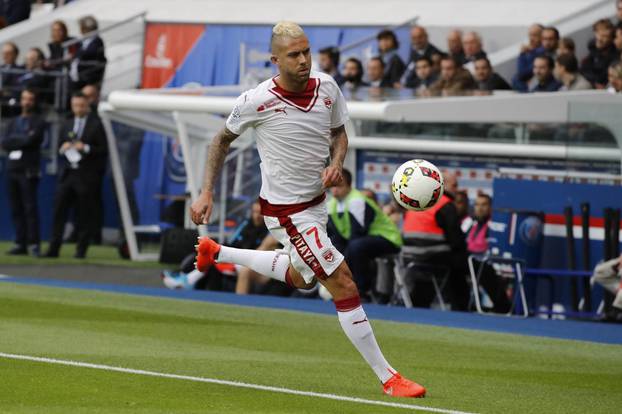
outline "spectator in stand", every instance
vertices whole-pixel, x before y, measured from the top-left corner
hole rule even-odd
[[[557,52],[560,37],[558,29],[552,26],[547,26],[542,31],[542,43],[543,53],[555,59]]]
[[[413,89],[415,94],[420,95],[425,95],[427,90],[436,82],[438,78],[436,74],[433,73],[431,59],[425,56],[421,56],[416,62],[416,77],[411,77],[410,81],[405,86]]]
[[[361,87],[365,87],[370,85],[363,81],[363,75],[364,75],[362,63],[358,59],[354,58],[349,58],[344,65],[343,75],[344,83],[342,84],[342,88],[353,90]]]
[[[350,267],[360,293],[363,298],[368,298],[373,288],[376,273],[374,259],[383,255],[399,253],[402,243],[402,238],[399,230],[395,224],[380,208],[372,199],[366,197],[359,191],[352,187],[352,175],[348,170],[343,169],[343,178],[340,184],[331,188],[332,197],[327,204],[329,219],[327,227],[328,234],[336,249],[343,254],[347,263]]]
[[[463,48],[465,57],[464,56],[465,63],[471,63],[478,59],[483,57],[487,57],[486,51],[483,51],[482,42],[480,35],[476,32],[472,31],[464,34],[462,41]]]
[[[622,323],[622,252],[619,257],[601,263],[596,266],[591,280],[599,284],[605,289],[615,296],[612,305],[612,309],[604,314],[604,320],[614,322]]]
[[[542,55],[535,58],[533,72],[534,70],[534,75],[529,90],[530,93],[537,92],[551,92],[559,90],[562,84],[556,80],[553,74],[554,63],[553,58],[548,55]]]
[[[618,26],[617,28],[616,26],[614,41],[614,45],[616,48],[618,53],[622,54],[622,27]]]
[[[528,88],[527,83],[533,78],[533,63],[535,57],[544,53],[544,49],[542,47],[542,31],[544,27],[540,24],[533,24],[528,31],[528,45],[521,45],[521,50],[517,62],[517,72],[512,81],[513,89],[523,92],[526,92]]]
[[[39,99],[39,103],[44,102],[51,103],[53,100],[53,93],[50,88],[51,78],[47,75],[43,69],[43,65],[45,57],[43,51],[38,48],[31,48],[26,54],[24,62],[25,62],[24,69],[27,71],[23,74],[18,76],[17,80],[17,84],[20,90],[29,89],[34,90]]]
[[[476,90],[481,91],[490,92],[496,90],[511,90],[511,86],[498,74],[494,72],[489,60],[485,57],[477,59],[474,63],[475,71]]]
[[[44,65],[46,69],[57,70],[61,69],[62,67],[70,62],[75,52],[76,46],[65,49],[62,46],[63,42],[74,39],[68,35],[68,30],[66,24],[61,20],[55,20],[51,26],[51,40],[48,46],[50,54],[48,59],[45,61]]]
[[[458,64],[451,57],[444,57],[441,61],[441,71],[440,78],[431,86],[427,92],[427,96],[453,96],[470,95],[475,88],[475,82],[472,76],[468,71]]]
[[[340,53],[338,48],[334,46],[330,46],[319,50],[319,66],[322,72],[326,73],[333,77],[333,78],[340,87],[345,81],[343,77],[339,72],[338,68],[339,68]]]
[[[385,75],[385,68],[383,60],[379,57],[373,57],[368,61],[367,68],[367,77],[369,85],[372,87],[388,88],[392,86],[389,80]]]
[[[467,248],[469,254],[482,255],[488,251],[488,239],[489,225],[492,213],[492,198],[486,194],[479,194],[476,199],[474,205],[474,215],[472,225],[468,231],[466,236]],[[491,265],[485,264],[481,271],[479,282],[485,290],[493,303],[493,311],[497,313],[506,313],[510,311],[511,307],[511,303],[505,291],[505,283],[496,273],[494,269]],[[474,268],[479,270],[482,265],[480,260],[474,260]]]
[[[401,80],[402,85],[414,84],[416,81],[416,63],[419,58],[424,56],[432,60],[434,55],[440,55],[443,53],[428,41],[428,35],[426,29],[420,26],[414,26],[411,30],[410,34],[411,40],[411,49],[408,63]]]
[[[447,54],[454,59],[457,63],[462,64],[466,63],[465,54],[463,49],[462,40],[462,32],[459,30],[453,30],[448,33],[447,39],[447,45],[448,49]]]
[[[441,60],[447,55],[443,53],[434,53],[431,58],[432,64],[432,70],[433,74],[437,76],[440,75],[441,69]]]
[[[2,0],[0,3],[0,16],[4,17],[7,26],[13,25],[29,18],[31,10],[31,2],[28,0]]]
[[[608,72],[608,80],[609,82],[607,87],[607,91],[611,93],[622,93],[622,62],[616,62],[609,67]]]
[[[63,131],[60,137],[60,163],[53,209],[53,222],[49,248],[45,256],[52,258],[58,257],[63,240],[64,229],[69,208],[75,207],[76,211],[77,244],[74,258],[85,258],[92,234],[93,224],[93,203],[97,201],[95,194],[101,191],[101,178],[105,169],[107,153],[107,147],[106,136],[100,118],[90,112],[88,102],[81,92],[75,92],[71,99],[71,106],[73,117],[68,119],[63,127]]]
[[[406,245],[416,254],[417,262],[438,266],[447,266],[450,270],[448,283],[449,287],[449,298],[452,310],[467,311],[470,294],[466,277],[468,273],[466,244],[464,234],[460,227],[460,220],[453,201],[457,185],[457,179],[454,173],[448,172],[443,172],[445,183],[445,192],[434,206],[424,211],[406,211],[404,215],[403,232]],[[423,293],[415,296],[414,305],[428,307],[433,299],[433,291],[425,286],[416,286]]]
[[[562,83],[562,85],[559,90],[564,91],[587,90],[592,89],[592,85],[578,72],[578,60],[574,55],[568,54],[562,54],[556,58],[554,70],[554,75],[557,80]]]
[[[394,32],[389,30],[382,30],[377,36],[379,54],[384,64],[384,71],[383,82],[390,87],[399,87],[400,80],[405,70],[405,65],[398,53],[399,43],[397,38]]]
[[[8,154],[6,163],[8,196],[13,223],[15,227],[15,246],[7,253],[13,255],[22,255],[30,254],[34,256],[39,256],[40,231],[39,226],[38,195],[38,185],[40,177],[40,148],[44,138],[45,122],[35,113],[36,105],[36,94],[31,90],[25,89],[21,94],[21,114],[9,122],[6,134],[2,137],[1,146]]]
[[[617,13],[616,16],[618,21],[617,22],[616,27],[618,28],[622,28],[622,0],[617,0],[616,3],[616,9]]]
[[[86,99],[90,107],[91,113],[98,114],[98,107],[100,99],[100,92],[98,87],[94,85],[87,85],[82,88],[82,92]]]
[[[473,221],[469,213],[470,206],[469,201],[468,194],[466,190],[459,190],[455,192],[454,203],[458,217],[459,218],[462,231],[466,233],[471,226]]]
[[[74,58],[71,63],[70,74],[71,81],[73,90],[81,89],[85,84],[93,84],[100,85],[103,80],[107,60],[105,56],[105,48],[103,40],[96,33],[94,35],[87,37],[79,43]],[[92,16],[86,16],[79,20],[80,29],[82,36],[87,36],[98,30],[98,24],[96,19]]]
[[[589,52],[587,56],[581,63],[581,72],[586,79],[594,85],[598,89],[604,89],[607,83],[608,69],[609,65],[620,57],[613,43],[614,33],[614,27],[610,20],[606,19],[600,19],[593,25],[593,29],[595,37],[588,43],[588,48]]]
[[[2,56],[3,62],[0,68],[2,71],[0,74],[2,77],[2,88],[0,94],[3,112],[3,116],[13,116],[19,113],[19,98],[20,90],[19,81],[20,73],[10,73],[10,71],[17,71],[24,68],[16,63],[19,54],[19,50],[16,44],[11,42],[7,42],[2,45]]]
[[[95,190],[92,209],[92,239],[93,243],[99,245],[102,241],[102,234],[104,222],[104,213],[103,208],[104,204],[102,191],[103,189],[104,170],[99,178],[98,188],[100,188],[100,191]],[[82,88],[82,93],[87,101],[91,114],[99,118],[98,109],[100,94],[98,87],[94,85],[87,85]],[[123,139],[127,139],[126,135]]]
[[[573,39],[568,37],[562,37],[559,42],[559,45],[556,54],[558,56],[565,54],[576,56],[576,48],[575,43]]]

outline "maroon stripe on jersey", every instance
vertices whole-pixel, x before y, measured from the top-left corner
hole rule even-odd
[[[337,311],[341,312],[345,312],[353,310],[357,308],[361,305],[360,297],[357,293],[357,295],[349,298],[333,301]]]
[[[306,89],[300,93],[287,91],[275,83],[276,76],[273,80],[275,87],[268,91],[273,94],[282,101],[304,112],[309,112],[315,104],[319,95],[320,79],[318,78],[310,78],[307,85]]]
[[[260,197],[259,200],[262,215],[272,217],[279,217],[290,216],[317,205],[324,201],[326,197],[326,193],[323,193],[311,200],[306,202],[293,204],[272,204]]]
[[[292,222],[290,217],[286,216],[278,217],[280,225],[284,227],[289,237],[292,244],[305,264],[312,270],[317,278],[324,281],[327,277],[319,261],[300,233]]]

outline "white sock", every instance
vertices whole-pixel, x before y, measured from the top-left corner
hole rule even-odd
[[[238,249],[225,246],[221,246],[217,262],[232,263],[248,267],[258,273],[273,279],[286,283],[286,275],[290,263],[289,256],[273,251],[262,251],[246,249]]]
[[[363,309],[360,305],[354,309],[343,311],[338,310],[338,317],[343,330],[353,344],[373,370],[381,382],[384,383],[391,378],[396,371],[391,367],[384,357],[378,345],[370,324]]]
[[[196,269],[194,269],[194,270],[187,274],[187,280],[189,285],[193,286],[201,279],[205,276],[205,273],[200,271]]]

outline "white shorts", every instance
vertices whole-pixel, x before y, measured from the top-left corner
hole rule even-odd
[[[265,224],[272,235],[284,246],[284,250],[289,254],[291,263],[302,276],[306,283],[311,283],[315,277],[323,281],[334,272],[344,259],[343,255],[333,246],[326,232],[326,227],[328,216],[325,201],[319,204],[289,216],[277,217],[264,216]]]

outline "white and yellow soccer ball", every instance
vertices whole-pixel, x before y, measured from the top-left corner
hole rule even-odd
[[[394,198],[404,209],[415,211],[422,211],[430,208],[435,205],[442,195],[444,191],[444,182],[442,174],[438,168],[433,164],[425,160],[419,159],[414,159],[406,162],[399,167],[394,174],[391,187]]]

